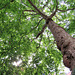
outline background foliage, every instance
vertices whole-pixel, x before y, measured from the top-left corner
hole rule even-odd
[[[0,0],[0,74],[3,75],[45,75],[43,74],[48,75],[50,73],[52,75],[53,75],[55,71],[58,75],[59,75],[59,72],[58,67],[61,62],[62,57],[61,52],[57,49],[56,44],[54,40],[53,36],[48,28],[46,28],[43,34],[39,36],[39,38],[34,40],[34,39],[41,30],[43,25],[45,24],[45,21],[38,13],[30,4],[28,1],[29,0]],[[57,12],[56,16],[52,19],[60,26],[64,28],[68,33],[74,37],[75,35],[75,10],[69,10],[71,11],[61,12]],[[49,15],[55,10],[56,2],[55,0],[31,0],[39,9],[47,15]],[[59,5],[59,9],[65,10],[68,9],[75,8],[75,1],[73,0],[58,0]],[[45,6],[47,2],[48,4],[47,6],[43,8],[44,4]],[[19,61],[21,62],[20,64],[18,63]],[[34,11],[29,11],[29,10],[33,10]],[[16,65],[13,64],[16,63]]]

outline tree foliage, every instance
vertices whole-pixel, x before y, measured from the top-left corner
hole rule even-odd
[[[35,39],[38,33],[42,30],[42,26],[45,24],[45,20],[43,18],[31,5],[28,1],[29,0],[1,0],[0,3],[0,23],[0,74],[5,75],[25,75],[40,75],[44,74],[48,75],[50,73],[51,75],[55,73],[53,72],[59,73],[58,67],[61,61],[62,57],[62,56],[61,52],[57,49],[55,40],[54,39],[52,34],[48,28],[46,28],[42,35],[41,35],[36,39]],[[59,10],[53,18],[54,21],[60,26],[64,28],[68,33],[74,37],[75,35],[75,1],[73,0],[58,0],[58,5]],[[56,8],[56,4],[57,6],[56,0],[31,0],[36,7],[38,7],[39,10],[47,15],[50,15]],[[15,66],[12,64],[15,60],[15,62],[19,61],[20,60],[23,62],[20,65],[16,66]]]

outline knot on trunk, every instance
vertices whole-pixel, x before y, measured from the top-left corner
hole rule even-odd
[[[47,18],[46,23],[46,24],[50,23],[48,22],[53,20],[51,18]]]
[[[70,58],[66,55],[64,55],[63,58],[63,62],[66,67],[70,68],[71,66],[71,62]]]

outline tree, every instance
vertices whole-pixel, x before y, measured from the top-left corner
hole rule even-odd
[[[0,69],[1,70],[1,74],[3,73],[5,74],[12,73],[11,75],[14,73],[14,74],[18,74],[22,73],[28,75],[39,75],[44,74],[48,75],[49,73],[53,74],[55,70],[58,74],[58,66],[61,60],[61,58],[63,54],[63,62],[65,66],[69,68],[73,71],[75,67],[75,39],[68,34],[74,34],[75,30],[71,27],[75,27],[74,24],[75,24],[74,20],[75,16],[74,12],[75,6],[75,1],[65,0],[67,1],[59,0],[44,0],[44,2],[40,0],[13,0],[9,1],[9,0],[7,1],[1,1],[2,3],[0,4],[2,4],[0,8],[1,16],[1,20],[0,24],[1,24],[0,28],[1,50],[0,48],[1,61],[0,65],[2,66]],[[15,68],[15,71],[13,65],[9,66],[13,61],[18,61],[20,58],[22,61],[21,68],[20,66]],[[63,23],[59,23],[58,26],[54,21],[56,20],[57,23],[60,22],[64,21]],[[55,40],[53,39],[51,33],[52,33]],[[29,62],[29,57],[32,57],[30,58],[31,62]],[[56,44],[57,46],[59,50],[56,49]],[[63,28],[65,25],[66,27],[65,29]],[[64,22],[66,22],[67,26]],[[52,41],[54,40],[54,42]],[[8,61],[9,59],[9,63]],[[53,69],[54,71],[52,71]],[[61,4],[62,3],[64,4]],[[49,28],[46,28],[47,27]],[[61,50],[61,53],[60,52]],[[62,55],[61,54],[62,53]]]

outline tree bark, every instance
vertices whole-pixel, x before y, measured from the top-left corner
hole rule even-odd
[[[48,24],[47,25],[50,30],[52,33],[55,39],[57,46],[58,49],[61,50],[61,51],[63,55],[63,62],[66,67],[70,68],[70,70],[73,70],[75,67],[75,38],[73,38],[64,30],[65,29],[59,26],[51,19],[50,19],[48,23],[47,21]]]
[[[57,3],[55,12],[53,13],[49,16],[46,15],[41,12],[31,1],[32,0],[28,0],[29,2],[36,10],[46,21],[46,23],[48,27],[51,31],[56,41],[57,46],[60,51],[61,49],[61,51],[63,55],[63,62],[66,67],[70,68],[70,70],[74,71],[75,67],[75,38],[73,38],[64,30],[65,29],[61,27],[56,24],[51,18],[56,14],[57,10],[64,12],[70,10],[74,10],[75,8],[64,10],[66,11],[62,10],[59,10],[58,7],[58,1],[56,0],[56,4]],[[42,34],[46,26],[45,24],[42,30],[38,35],[37,37],[41,34]],[[72,73],[72,75],[73,75],[73,74]]]

